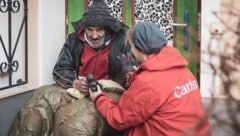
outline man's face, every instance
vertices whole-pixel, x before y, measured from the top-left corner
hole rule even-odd
[[[89,27],[85,28],[86,35],[88,40],[90,43],[89,43],[91,47],[96,48],[97,48],[101,47],[104,41],[105,36],[106,34],[106,30],[104,28],[100,27]]]

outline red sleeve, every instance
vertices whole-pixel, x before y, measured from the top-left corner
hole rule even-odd
[[[112,127],[116,129],[121,130],[138,125],[142,123],[146,120],[158,109],[160,105],[159,95],[156,90],[153,90],[149,84],[140,82],[138,80],[137,84],[132,84],[130,88],[125,92],[123,94],[118,102],[113,101],[112,99],[107,96],[102,96],[97,99],[96,104],[97,108]]]

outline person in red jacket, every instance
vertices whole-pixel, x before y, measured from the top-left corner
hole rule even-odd
[[[141,62],[139,69],[130,76],[130,86],[122,95],[118,102],[114,101],[109,97],[102,93],[101,87],[96,87],[98,88],[96,92],[89,90],[91,98],[96,103],[96,107],[112,127],[119,130],[125,130],[124,135],[127,136],[180,136],[184,135],[189,136],[211,136],[211,130],[207,115],[202,103],[199,86],[197,81],[193,75],[187,67],[188,63],[175,47],[167,45],[167,40],[156,24],[148,22],[142,22],[136,24],[128,33],[128,42],[133,53],[137,60]]]

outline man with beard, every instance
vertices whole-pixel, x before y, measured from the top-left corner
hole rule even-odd
[[[93,2],[84,13],[82,19],[76,22],[72,23],[75,30],[75,32],[69,34],[63,46],[53,70],[53,79],[56,81],[57,85],[44,86],[35,90],[33,95],[26,105],[22,108],[14,122],[10,132],[10,136],[35,135],[69,135],[67,136],[76,135],[121,135],[121,132],[114,131],[110,132],[106,131],[102,124],[98,126],[98,122],[102,123],[101,117],[96,110],[93,103],[88,96],[88,90],[87,75],[91,74],[94,80],[102,80],[102,79],[114,81],[118,83],[122,86],[126,86],[126,75],[132,68],[133,64],[137,64],[137,63],[130,53],[130,49],[125,45],[126,32],[128,28],[127,26],[112,16],[109,8],[103,0],[93,0]],[[65,91],[73,88],[78,91],[87,94],[81,99],[75,99],[69,96]]]
[[[84,92],[88,92],[88,86],[86,82],[86,76],[89,74],[93,74],[93,78],[97,80],[100,79],[110,79],[114,80],[118,82],[122,85],[124,85],[124,74],[122,74],[122,68],[121,61],[118,56],[120,56],[127,51],[125,44],[124,46],[125,36],[127,26],[116,19],[112,16],[106,4],[101,0],[95,0],[91,6],[85,11],[81,20],[77,22],[73,23],[74,28],[75,32],[69,35],[63,47],[53,71],[53,75],[54,79],[58,84],[64,88],[72,87]]]

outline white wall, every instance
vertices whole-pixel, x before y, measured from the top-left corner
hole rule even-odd
[[[0,99],[17,94],[25,92],[43,85],[49,84],[53,83],[52,74],[52,68],[56,61],[59,52],[65,40],[65,0],[28,0],[28,41],[28,72],[29,78],[27,84],[8,89],[2,90],[0,92]]]
[[[52,75],[52,71],[61,48],[65,40],[65,0],[40,0],[39,2],[40,12],[39,16],[40,26],[39,24],[40,29],[39,33],[40,37],[40,41],[39,52],[40,52],[39,57],[40,71],[39,75],[40,85],[46,85],[44,84],[54,83],[53,80]]]
[[[240,2],[239,0],[216,0],[212,1],[206,0],[202,0],[202,4],[201,27],[201,67],[200,84],[202,96],[205,97],[224,98],[228,96],[225,94],[231,93],[231,96],[240,100],[240,91],[239,93],[240,82],[239,78],[240,76],[239,72],[240,72],[239,64],[236,60],[236,58],[230,58],[234,55],[234,51],[240,42],[236,40],[240,38],[236,33],[233,33],[234,29],[237,33],[239,30]],[[219,56],[228,56],[228,59],[223,60],[225,61],[225,69],[227,65],[229,70],[231,66],[232,68],[231,72],[230,69],[228,75],[230,77],[228,81],[231,82],[231,86],[226,90],[223,85],[221,81],[223,78],[222,70]],[[219,33],[213,34],[211,30],[218,30]],[[214,72],[213,71],[209,64],[213,64]],[[213,12],[217,13],[214,16]],[[226,30],[225,26],[228,26]],[[218,19],[220,17],[221,21]],[[226,63],[227,62],[232,62],[230,63]]]
[[[213,92],[216,95],[213,97],[222,97],[220,94],[218,86],[219,86],[219,82],[216,80],[214,80],[218,82],[213,82],[213,77],[214,79],[213,72],[209,66],[208,63],[214,63],[215,61],[215,64],[219,61],[218,58],[214,58],[212,61],[208,53],[209,51],[208,46],[209,48],[209,42],[211,38],[210,29],[211,31],[211,25],[216,22],[220,22],[217,18],[213,13],[214,12],[219,13],[220,11],[220,4],[221,0],[216,0],[212,1],[206,0],[202,0],[202,3],[201,8],[202,6],[201,13],[201,65],[200,71],[201,71],[200,79],[200,83],[201,93],[203,97],[211,97]],[[219,49],[218,45],[218,41],[213,41],[215,42],[211,43],[211,50],[216,51]],[[217,87],[213,90],[211,89],[215,87]],[[214,77],[217,78],[219,77]]]

